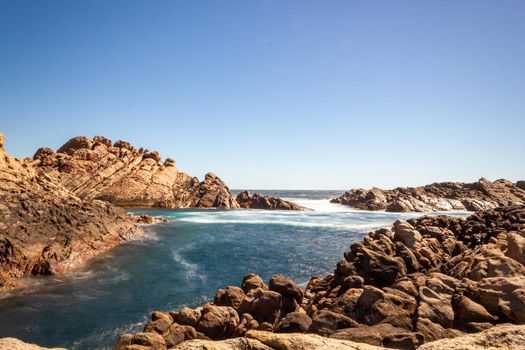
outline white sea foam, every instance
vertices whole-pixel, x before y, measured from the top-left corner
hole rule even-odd
[[[182,252],[178,250],[174,250],[172,254],[173,254],[173,258],[175,262],[182,266],[184,270],[185,276],[188,280],[191,279],[196,279],[196,278],[200,279],[204,281],[206,278],[205,276],[199,273],[199,269],[198,265],[190,262],[185,259],[181,254]]]

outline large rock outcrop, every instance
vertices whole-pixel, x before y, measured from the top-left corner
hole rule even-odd
[[[144,329],[145,333],[153,331],[166,343],[171,339],[178,339],[165,347],[179,349],[250,349],[265,349],[260,343],[272,349],[298,349],[339,348],[330,340],[339,340],[397,349],[414,349],[438,339],[460,337],[468,333],[476,333],[511,324],[525,325],[525,266],[522,261],[525,243],[525,205],[501,207],[491,210],[477,212],[465,219],[445,216],[418,218],[394,223],[391,229],[380,229],[369,233],[362,242],[355,243],[337,265],[335,271],[323,278],[312,277],[304,291],[291,280],[281,275],[274,276],[266,285],[257,275],[246,275],[241,287],[227,287],[218,291],[213,302],[201,307],[170,312],[161,329],[155,326],[160,313],[156,312]],[[505,332],[495,331],[461,339],[472,344],[491,344],[492,339],[507,339]],[[133,349],[133,339],[138,335],[127,334],[120,338],[116,350]],[[331,339],[324,341],[302,333],[312,333]],[[233,337],[245,337],[219,343],[209,342]],[[516,334],[523,338],[525,332],[522,326],[517,328]],[[180,335],[180,327],[184,327],[186,336]],[[279,335],[270,333],[297,333],[293,335]],[[144,350],[153,348],[147,344]]]
[[[515,184],[507,180],[502,179],[492,182],[482,177],[479,181],[472,183],[451,182],[437,183],[419,187],[398,188],[391,190],[385,190],[375,187],[369,190],[361,189],[353,189],[336,198],[332,199],[332,203],[338,203],[366,210],[385,210],[391,212],[425,212],[455,210],[464,210],[468,211],[487,210],[500,206],[525,204],[525,188],[523,181],[519,181]]]
[[[272,196],[264,195],[258,194],[260,193],[251,194],[247,191],[243,191],[237,195],[236,200],[239,204],[241,208],[261,209],[274,210],[284,210],[307,211],[312,209],[304,207],[292,202],[284,200],[280,198]]]
[[[140,228],[130,220],[123,209],[115,207],[106,202],[94,200],[82,200],[70,192],[54,177],[33,166],[32,162],[11,157],[3,148],[4,138],[0,132],[0,286],[12,286],[13,278],[34,275],[50,275],[60,273],[79,265],[94,255],[111,248],[142,232]]]
[[[173,159],[169,158],[163,160],[158,152],[135,148],[130,143],[123,141],[114,142],[104,137],[98,136],[91,138],[80,136],[71,139],[55,152],[48,148],[39,148],[33,158],[42,170],[59,179],[62,184],[80,198],[89,200],[96,199],[104,200],[119,206],[129,207],[198,208],[238,208],[239,206],[222,180],[215,174],[207,173],[203,182],[178,170]]]

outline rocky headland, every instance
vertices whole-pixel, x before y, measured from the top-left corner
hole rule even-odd
[[[80,265],[93,256],[142,233],[142,229],[131,220],[123,209],[115,207],[105,201],[81,199],[65,188],[58,179],[35,166],[32,161],[13,158],[4,149],[4,135],[0,134],[0,287],[13,287],[15,277],[58,274]]]
[[[60,180],[64,186],[82,199],[96,199],[103,200],[122,207],[197,208],[240,208],[225,183],[214,173],[207,173],[203,181],[178,170],[174,160],[170,158],[163,159],[159,153],[142,148],[136,148],[129,143],[121,140],[114,142],[102,136],[91,138],[79,136],[71,139],[56,151],[46,147],[38,149],[33,158],[42,170]]]
[[[284,200],[280,198],[272,196],[264,195],[257,193],[251,194],[247,191],[243,191],[237,195],[236,200],[241,208],[261,209],[274,210],[287,210],[304,211],[308,211],[312,209],[304,207],[292,202]]]
[[[389,212],[425,212],[459,210],[469,211],[488,210],[500,206],[525,204],[525,181],[520,181],[516,183],[503,179],[492,182],[482,177],[479,181],[472,183],[452,182],[434,183],[429,185],[417,187],[398,188],[391,190],[386,190],[375,187],[371,189],[353,189],[336,198],[330,201],[364,210],[385,210]]]
[[[475,213],[466,219],[446,216],[427,217],[395,222],[390,229],[380,229],[369,233],[362,242],[353,244],[332,273],[324,277],[313,277],[304,290],[284,275],[276,275],[267,284],[257,275],[246,275],[240,286],[229,286],[217,291],[213,301],[195,309],[185,308],[169,312],[156,311],[141,333],[121,335],[114,350],[149,349],[371,349],[378,347],[405,349],[443,349],[454,348],[452,344],[463,344],[473,349],[484,349],[504,345],[511,349],[519,349],[525,334],[525,308],[525,205],[500,207]],[[447,342],[447,338],[456,338],[454,342]]]

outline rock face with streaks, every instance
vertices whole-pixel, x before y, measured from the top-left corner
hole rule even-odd
[[[53,176],[43,172],[30,161],[13,158],[3,149],[4,137],[0,132],[0,286],[12,287],[15,278],[24,276],[57,274],[80,265],[92,256],[109,249],[134,236],[141,234],[142,230],[127,216],[124,210],[98,200],[82,200],[69,191]]]
[[[247,191],[243,191],[237,195],[236,200],[241,208],[261,209],[276,210],[290,210],[303,211],[312,210],[292,202],[284,200],[280,198],[272,196],[262,195],[258,193],[251,194]]]
[[[494,344],[496,338],[509,345],[514,344],[500,327],[511,325],[525,325],[525,205],[515,205],[477,212],[465,219],[446,216],[423,217],[394,223],[391,229],[380,229],[369,233],[362,242],[354,243],[332,273],[322,278],[313,276],[304,290],[284,275],[276,275],[266,284],[256,275],[246,275],[240,287],[227,287],[218,291],[213,302],[194,310],[186,308],[169,313],[171,317],[160,330],[150,326],[156,317],[145,327],[144,332],[154,331],[166,341],[176,338],[180,341],[165,347],[179,349],[267,349],[328,349],[351,348],[355,345],[384,347],[398,349],[414,349],[428,343],[427,348],[436,340],[456,337],[466,344]],[[137,335],[127,334],[122,336],[115,350],[133,349],[131,339]],[[171,336],[170,329],[178,329],[186,326],[193,338]],[[525,335],[524,326],[512,326],[512,331],[519,340]],[[241,337],[216,343],[211,340]],[[345,347],[334,340],[348,342]],[[464,334],[484,332],[477,335],[464,336]]]
[[[222,180],[213,173],[207,173],[203,182],[178,170],[173,159],[169,158],[162,160],[159,152],[136,148],[126,141],[113,142],[105,137],[97,136],[93,138],[79,136],[71,139],[55,152],[48,148],[39,148],[33,158],[42,170],[58,179],[68,189],[82,199],[97,199],[104,200],[116,205],[128,207],[197,208],[238,208],[239,206]]]
[[[519,181],[515,184],[507,180],[502,179],[492,182],[482,177],[479,181],[472,183],[451,182],[439,183],[418,187],[398,188],[391,190],[385,190],[375,187],[369,190],[361,189],[353,189],[336,198],[332,199],[332,203],[338,203],[366,210],[385,210],[391,212],[425,212],[455,210],[464,210],[468,211],[487,210],[501,206],[525,204],[525,181]]]

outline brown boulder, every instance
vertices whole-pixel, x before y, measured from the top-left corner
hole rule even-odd
[[[294,299],[299,304],[301,304],[303,300],[303,292],[299,286],[292,280],[288,278],[281,274],[273,276],[269,284],[269,289],[276,292],[280,294],[284,297],[289,297]]]
[[[258,289],[253,289],[248,292],[239,309],[239,314],[248,313],[250,314],[261,324],[265,322],[275,326],[280,316],[280,312],[282,304],[282,297],[280,294],[273,291],[256,288]]]
[[[241,304],[245,297],[245,295],[242,289],[238,287],[233,286],[229,286],[223,289],[220,289],[216,292],[214,300],[214,304],[218,306],[229,306],[237,310]]]
[[[242,287],[241,287],[244,293],[248,293],[250,290],[259,288],[264,289],[268,289],[268,288],[261,278],[257,275],[253,274],[249,274],[244,276],[242,283]]]
[[[202,314],[196,325],[196,329],[212,339],[224,339],[230,337],[239,323],[239,317],[236,311],[230,307],[217,306],[210,304],[208,304],[203,307]]]
[[[67,142],[61,147],[59,148],[57,152],[60,153],[73,154],[76,150],[83,149],[91,149],[94,143],[93,140],[87,137],[82,136],[78,136],[71,139]]]
[[[287,314],[284,318],[282,318],[277,327],[275,332],[288,333],[303,333],[307,331],[310,327],[312,323],[311,319],[306,313],[302,312],[292,312]]]

